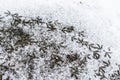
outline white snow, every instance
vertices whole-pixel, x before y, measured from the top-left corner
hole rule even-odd
[[[45,19],[46,18],[53,20],[58,20],[63,23],[75,26],[77,26],[79,30],[79,27],[87,31],[88,35],[88,39],[92,42],[104,44],[105,48],[109,47],[111,48],[113,53],[112,56],[112,60],[113,64],[118,63],[120,62],[120,58],[119,60],[120,54],[120,8],[120,0],[0,0],[0,14],[2,14],[6,11],[8,10],[12,12],[13,13],[20,13],[21,15],[32,16],[39,16]],[[79,25],[83,24],[82,25],[82,26]],[[81,5],[80,3],[81,1]]]

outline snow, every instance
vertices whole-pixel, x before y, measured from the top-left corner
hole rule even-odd
[[[44,19],[49,18],[47,19],[54,20],[60,20],[58,21],[64,24],[76,26],[76,30],[77,30],[81,29],[86,31],[88,35],[88,39],[92,42],[103,44],[105,47],[105,48],[109,47],[113,50],[110,50],[113,52],[112,57],[112,62],[114,66],[116,62],[117,63],[119,64],[120,60],[119,58],[120,56],[120,21],[120,12],[119,7],[120,1],[118,0],[0,0],[0,14],[2,14],[8,10],[12,12],[13,13],[20,13],[21,15],[28,16],[28,17],[31,16],[33,17],[38,16],[42,17]],[[81,4],[79,3],[82,2]],[[73,46],[75,45],[74,43]]]

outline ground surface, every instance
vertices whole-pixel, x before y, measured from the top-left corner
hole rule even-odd
[[[0,77],[4,80],[8,79],[13,80],[54,80],[70,80],[68,79],[75,80],[75,79],[82,80],[101,80],[99,79],[108,80],[119,80],[115,75],[111,79],[111,75],[116,73],[119,77],[119,65],[120,59],[119,61],[120,51],[120,25],[119,21],[120,19],[119,0],[70,0],[72,1],[66,0],[33,0],[35,1],[29,0],[9,0],[3,1],[5,0],[0,0],[0,5],[1,17],[5,17],[1,23],[0,32],[1,43],[0,54],[0,70],[1,68]],[[20,16],[21,21],[16,22],[16,17],[19,17],[14,13],[18,13],[21,17]],[[105,56],[106,52],[111,54],[109,56]],[[11,13],[7,16],[3,12]],[[97,47],[98,49],[92,50]],[[82,65],[82,61],[85,62]],[[110,66],[108,64],[110,60]],[[41,18],[42,20],[43,23],[41,23]],[[5,30],[2,29],[5,28]],[[79,34],[82,33],[82,35]],[[15,16],[10,16],[13,15]],[[99,57],[100,54],[100,59]],[[99,73],[101,74],[96,74]]]

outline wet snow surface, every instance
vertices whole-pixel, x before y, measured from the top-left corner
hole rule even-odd
[[[120,58],[119,60],[120,54],[120,25],[120,19],[119,0],[0,0],[0,80],[120,80]]]

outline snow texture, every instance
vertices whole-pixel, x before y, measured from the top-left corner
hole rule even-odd
[[[104,50],[101,50],[100,54],[101,53],[105,54],[104,53],[110,49],[112,50],[109,52],[112,52],[110,62],[111,60],[111,66],[108,66],[110,67],[106,69],[106,75],[112,73],[116,70],[118,69],[118,65],[120,64],[120,58],[119,60],[120,54],[120,24],[120,12],[119,7],[120,1],[118,0],[0,0],[0,15],[5,15],[4,12],[7,12],[8,9],[11,13],[17,13],[20,15],[27,17],[28,21],[32,16],[32,18],[36,18],[38,16],[44,20],[47,24],[49,20],[55,22],[53,21],[59,20],[57,21],[63,25],[56,23],[57,25],[55,26],[60,26],[59,30],[53,33],[48,33],[47,30],[46,25],[43,24],[42,27],[46,29],[42,30],[44,35],[45,35],[43,39],[47,38],[49,37],[48,43],[50,44],[55,41],[56,41],[56,47],[62,41],[67,40],[65,44],[66,45],[68,45],[67,50],[66,48],[60,49],[60,53],[63,53],[58,56],[62,56],[65,59],[64,57],[72,51],[74,51],[71,53],[83,52],[87,53],[92,54],[89,50],[83,47],[82,48],[84,49],[79,49],[80,45],[76,44],[76,42],[71,42],[70,38],[74,36],[78,37],[77,32],[84,31],[86,32],[85,40],[90,42],[90,44],[94,43],[96,44],[98,43],[104,46]],[[9,55],[8,54],[3,52],[3,48],[1,45],[0,52],[0,64],[1,64],[7,60],[8,56],[14,57],[8,61],[5,65],[11,64],[10,65],[14,64],[17,66],[13,67],[17,72],[18,70],[18,75],[14,76],[10,71],[6,72],[3,80],[6,80],[6,76],[10,76],[11,80],[28,80],[28,75],[32,75],[28,73],[26,69],[28,69],[26,68],[32,65],[32,63],[25,65],[23,63],[19,64],[19,61],[28,59],[27,58],[27,52],[32,53],[34,49],[39,52],[39,48],[38,45],[33,44],[30,46],[28,45],[21,49]],[[45,69],[49,64],[47,61],[49,61],[52,54],[48,51],[49,53],[45,59],[44,58],[40,58],[35,60],[33,58],[32,62],[37,63],[34,65],[38,65],[36,67],[35,74],[31,74],[35,77],[31,80],[73,80],[77,79],[73,77],[72,78],[68,75],[71,75],[69,69],[71,69],[70,67],[74,65],[74,64],[79,65],[75,62],[71,63],[72,64],[66,65],[64,61],[61,67],[54,68],[58,70]],[[101,78],[97,77],[98,78],[93,77],[94,75],[94,71],[92,70],[97,70],[98,65],[100,66],[103,64],[99,64],[99,60],[98,62],[92,59],[87,65],[85,68],[83,72],[85,73],[78,75],[79,79],[77,80],[98,80]],[[41,34],[39,26],[35,26],[34,28],[29,28],[31,27],[24,26],[23,30],[24,30],[25,33],[29,33],[30,35],[34,34],[34,36],[32,36],[32,39],[39,40],[37,41],[41,40]],[[59,31],[65,26],[69,27],[74,25],[75,33],[66,34],[66,39],[64,34]],[[11,18],[8,17],[8,18],[4,20],[9,23]],[[8,23],[6,28],[10,27]],[[11,41],[11,45],[13,43],[14,45],[14,41]],[[20,55],[18,54],[17,55],[14,53],[21,53]],[[0,24],[1,28],[4,24]],[[104,57],[100,60],[100,61],[104,60]],[[42,56],[40,55],[36,53],[37,56]],[[53,38],[50,38],[51,34]],[[12,38],[15,40],[16,42],[16,38]],[[41,66],[45,64],[48,64],[44,66]],[[42,70],[43,70],[43,74],[41,74]],[[114,80],[109,78],[108,80]],[[120,80],[120,79],[114,79],[116,80]],[[21,28],[21,25],[18,26]],[[1,37],[3,35],[1,34],[0,34]],[[19,51],[23,51],[22,53]],[[15,69],[19,68],[19,70]],[[85,76],[86,74],[87,72],[87,76]],[[85,55],[87,54],[82,54]],[[105,59],[107,62],[106,58]],[[45,73],[44,70],[46,71]]]

